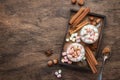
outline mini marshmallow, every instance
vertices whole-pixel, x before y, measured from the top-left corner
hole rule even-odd
[[[93,36],[95,32],[93,31],[91,33]]]
[[[95,33],[95,36],[99,36],[99,34],[97,33]]]
[[[70,60],[74,58],[70,57],[69,57]]]
[[[64,63],[65,62],[64,59],[61,59],[61,62]]]
[[[80,55],[80,50],[79,51],[78,49],[77,54]]]
[[[67,56],[64,56],[64,59],[67,59]]]
[[[89,43],[92,43],[93,41],[94,40],[89,40]]]
[[[84,36],[87,38],[88,38],[91,36],[89,35]]]
[[[76,40],[81,38],[79,37],[81,36],[78,36],[77,35]]]
[[[69,58],[72,58],[72,55],[68,55]]]
[[[68,64],[72,64],[72,62],[70,61],[68,61]]]
[[[82,37],[82,40],[86,40],[86,38],[84,37]]]
[[[74,36],[77,37],[78,33],[74,33]]]
[[[59,68],[58,73],[61,74],[62,72],[61,68],[60,70]]]
[[[97,36],[95,36],[94,39],[95,40],[99,37]]]
[[[75,42],[75,38],[73,38],[72,41]]]
[[[55,75],[57,76],[59,74],[56,70]]]
[[[68,59],[64,59],[64,62],[68,62]]]
[[[85,58],[87,57],[83,57],[83,60],[87,59]]]
[[[62,52],[62,56],[66,56],[68,54],[66,52]]]
[[[73,33],[71,36],[71,38],[75,37]]]
[[[74,46],[75,51],[77,48],[77,46]]]
[[[69,39],[67,37],[66,42],[69,42]]]
[[[74,51],[70,49],[69,54],[72,54]]]
[[[71,40],[74,38],[70,37],[70,41]]]
[[[81,35],[87,34],[87,30],[84,30]]]
[[[71,54],[75,51],[74,50],[73,48],[69,50],[70,55]]]
[[[91,39],[91,40],[95,38],[94,37],[93,35],[88,38]]]
[[[57,78],[61,78],[62,77],[60,73],[59,75],[58,73]]]
[[[90,40],[86,39],[85,38],[85,42],[90,43]]]

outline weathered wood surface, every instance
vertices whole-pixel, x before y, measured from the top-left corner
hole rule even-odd
[[[75,6],[71,5],[70,0],[0,0],[0,80],[58,80],[54,75],[54,71],[58,69],[62,69],[63,71],[63,76],[62,80],[96,80],[97,75],[95,75],[89,72],[87,73],[82,72],[73,70],[58,66],[54,66],[49,68],[46,64],[48,60],[57,57],[59,57],[60,51],[62,47],[62,44],[65,33],[69,10],[70,8],[79,9],[78,5]],[[107,17],[107,27],[106,25],[103,35],[104,33],[104,39],[103,43],[102,48],[106,45],[108,45],[112,46],[112,56],[110,60],[105,66],[103,75],[104,79],[102,80],[119,80],[120,78],[120,25],[120,0],[85,0],[85,4],[84,6],[90,7],[92,12],[97,12],[95,13],[106,15]],[[50,57],[46,57],[44,54],[44,50],[50,49],[48,48],[53,48],[54,50],[54,54]]]

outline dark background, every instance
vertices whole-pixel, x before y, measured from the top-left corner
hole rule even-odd
[[[71,5],[71,0],[0,0],[0,80],[59,80],[54,75],[55,70],[60,69],[64,70],[63,71],[63,76],[62,80],[96,80],[97,75],[93,74],[90,72],[87,73],[73,70],[62,67],[56,66],[50,67],[50,68],[46,65],[48,60],[58,57],[59,57],[60,51],[62,47],[63,40],[65,33],[68,18],[68,14],[70,9],[79,9],[79,5]],[[107,19],[107,26],[105,26],[103,36],[104,34],[104,38],[102,48],[107,45],[111,46],[112,48],[112,56],[110,60],[105,66],[105,67],[103,75],[104,79],[102,80],[119,80],[120,78],[120,25],[120,0],[85,0],[85,5],[83,5],[91,8],[91,12],[94,12],[99,14],[106,15]],[[46,57],[44,54],[44,51],[51,48],[54,50],[54,54],[50,57]]]

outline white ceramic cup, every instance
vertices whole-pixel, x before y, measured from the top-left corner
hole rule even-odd
[[[77,43],[73,43],[69,45],[67,49],[67,55],[68,59],[72,61],[73,62],[78,62],[82,60],[83,60],[83,59],[85,55],[85,50],[83,46],[81,44]],[[72,57],[70,54],[70,49],[75,46],[79,46],[81,48],[80,53],[80,55],[76,58]]]
[[[99,36],[99,33],[97,28],[93,25],[87,24],[89,25],[84,26],[80,31],[81,40],[85,43],[89,44],[93,44],[94,43],[98,40]]]

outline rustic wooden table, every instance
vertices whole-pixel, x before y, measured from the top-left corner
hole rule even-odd
[[[63,40],[65,33],[68,17],[69,9],[79,9],[79,5],[71,5],[71,4],[70,0],[0,0],[0,80],[59,80],[54,76],[54,72],[58,69],[62,69],[63,73],[62,72],[63,78],[60,80],[96,80],[97,76],[97,73],[96,75],[91,73],[92,72],[87,72],[87,73],[79,71],[68,69],[64,67],[60,67],[59,65],[56,65],[52,67],[49,67],[46,65],[48,60],[58,57],[59,57],[60,51],[62,47]],[[102,48],[107,45],[113,46],[112,47],[112,56],[110,60],[105,66],[103,76],[104,80],[119,80],[120,78],[120,25],[120,0],[85,0],[85,5],[83,5],[91,8],[91,12],[94,12],[99,14],[106,15],[107,19],[107,26],[105,26],[104,33],[103,32],[104,38]],[[51,48],[54,50],[54,54],[50,57],[46,57],[44,54],[44,50],[50,49]]]

